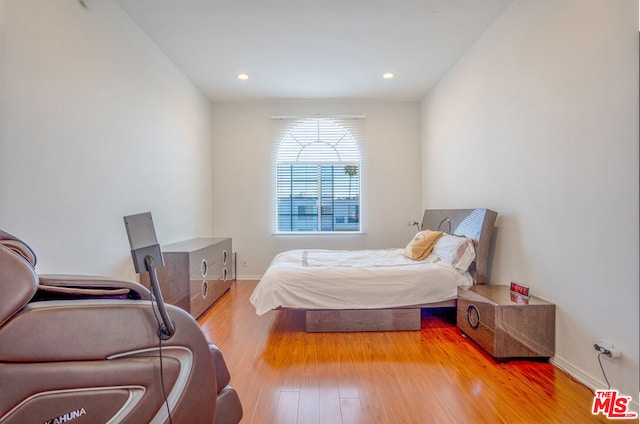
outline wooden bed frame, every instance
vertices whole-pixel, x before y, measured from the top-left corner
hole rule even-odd
[[[449,301],[396,308],[381,309],[335,310],[305,310],[306,332],[338,332],[420,330],[421,324],[421,308],[456,307],[456,299]],[[420,228],[453,232],[463,220],[473,214],[473,224],[479,232],[480,236],[474,242],[476,249],[476,259],[469,269],[475,284],[488,284],[488,279],[493,233],[497,212],[487,209],[446,209],[432,210],[426,209],[424,213]]]

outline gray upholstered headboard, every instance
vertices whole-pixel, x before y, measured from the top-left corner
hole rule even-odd
[[[497,215],[497,212],[487,209],[428,209],[424,211],[421,229],[440,230],[466,236],[473,239],[476,249],[476,259],[470,268],[469,271],[473,278],[475,284],[489,284],[488,278],[489,256],[492,240],[493,231]]]

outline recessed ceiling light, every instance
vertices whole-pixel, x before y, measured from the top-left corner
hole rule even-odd
[[[247,74],[241,73],[237,75],[237,78],[241,80],[247,80],[249,78]]]
[[[390,79],[394,78],[394,74],[390,72],[387,72],[382,75],[384,79]]]

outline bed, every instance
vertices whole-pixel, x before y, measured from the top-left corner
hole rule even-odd
[[[258,315],[277,309],[296,309],[305,311],[306,332],[420,330],[421,308],[454,307],[458,287],[487,283],[493,231],[497,213],[488,209],[440,209],[424,211],[420,232],[406,248],[365,250],[332,250],[302,249],[283,252],[276,256],[249,298]],[[436,238],[424,259],[414,260],[408,249],[416,238],[428,234]]]

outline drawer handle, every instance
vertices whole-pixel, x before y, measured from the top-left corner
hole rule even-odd
[[[228,273],[226,266],[224,269],[223,267],[223,281],[227,281]]]
[[[205,279],[202,283],[201,290],[201,295],[203,299],[205,299],[208,293],[208,283]]]
[[[223,265],[226,265],[227,263],[227,251],[225,250],[223,250],[222,255]]]
[[[467,310],[467,319],[469,324],[472,328],[476,329],[479,327],[480,321],[480,315],[479,311],[475,305],[470,305]]]
[[[207,274],[208,270],[208,265],[206,259],[201,260],[201,264],[200,269],[202,278],[205,278]]]

